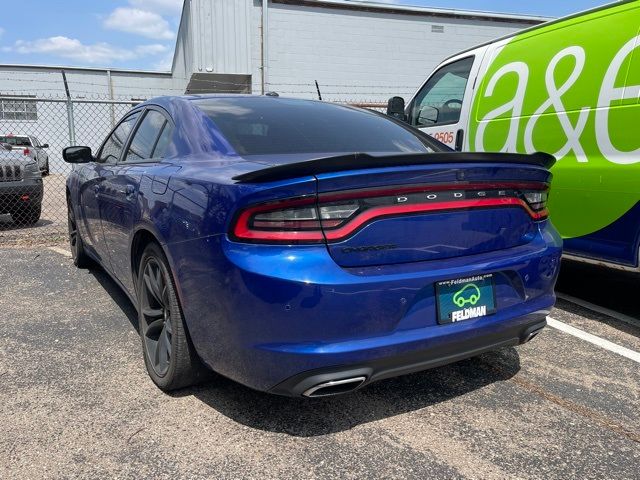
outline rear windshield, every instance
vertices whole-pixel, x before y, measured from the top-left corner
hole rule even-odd
[[[239,155],[364,152],[407,153],[431,152],[439,148],[426,135],[403,126],[382,115],[372,112],[359,110],[334,104],[303,100],[255,97],[201,99],[194,102],[215,124]]]
[[[8,144],[14,146],[31,146],[31,143],[28,137],[5,136],[0,136],[0,143]]]

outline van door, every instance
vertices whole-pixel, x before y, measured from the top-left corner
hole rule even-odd
[[[476,52],[464,54],[451,60],[437,69],[428,79],[410,102],[408,108],[408,120],[411,125],[425,132],[441,142],[458,151],[465,149],[466,132],[474,85],[482,59],[482,54],[485,50],[481,50]]]

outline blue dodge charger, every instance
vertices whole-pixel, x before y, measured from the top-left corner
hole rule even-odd
[[[89,147],[73,146],[63,150],[65,161],[76,164],[67,182],[69,236],[75,265],[82,268],[96,262],[113,277],[137,308],[144,360],[150,377],[163,391],[184,387],[206,378],[210,369],[249,387],[282,395],[315,397],[349,392],[377,380],[439,366],[498,348],[528,342],[543,328],[553,303],[562,242],[548,218],[546,206],[554,158],[544,155],[457,153],[400,121],[375,112],[334,104],[273,96],[211,95],[155,98],[136,107],[121,120],[94,154]]]

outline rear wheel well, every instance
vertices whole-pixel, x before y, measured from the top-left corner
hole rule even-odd
[[[155,243],[159,245],[161,244],[154,235],[149,230],[139,230],[134,236],[131,248],[131,270],[133,275],[134,289],[137,289],[138,271],[142,254],[149,243]]]

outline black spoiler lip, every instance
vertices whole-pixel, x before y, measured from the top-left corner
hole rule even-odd
[[[552,155],[540,152],[531,154],[503,153],[447,152],[435,152],[433,153],[418,153],[378,156],[361,153],[324,157],[287,164],[272,166],[235,176],[233,180],[242,183],[261,183],[288,179],[319,174],[350,170],[388,167],[456,163],[482,164],[491,163],[505,163],[527,165],[542,167],[549,169],[554,165],[556,160]]]

